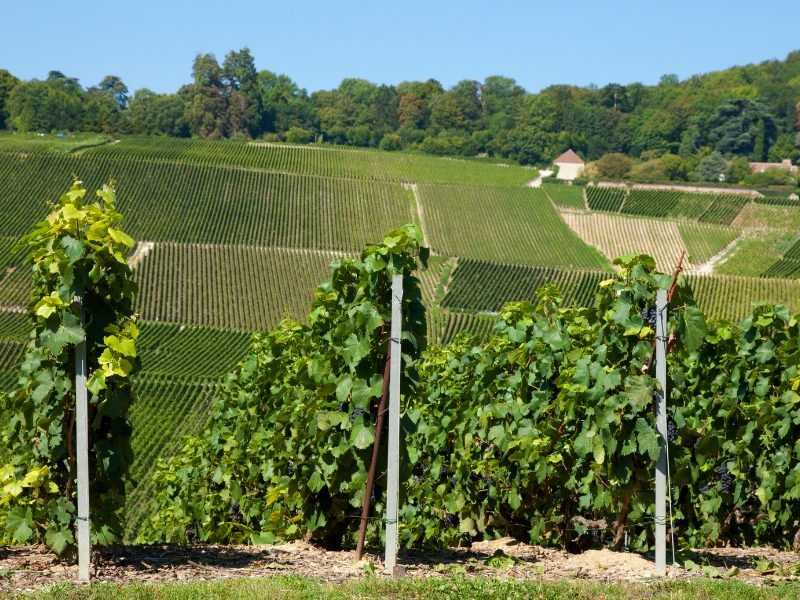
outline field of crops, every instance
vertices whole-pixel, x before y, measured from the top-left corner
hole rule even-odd
[[[138,398],[131,408],[130,417],[134,432],[131,441],[134,454],[132,476],[136,484],[130,489],[126,511],[126,534],[130,541],[134,541],[140,524],[151,511],[150,506],[155,493],[151,472],[157,459],[170,457],[179,450],[184,436],[195,435],[201,431],[207,419],[210,404],[219,383],[215,380],[187,380],[167,377],[139,376],[135,383]]]
[[[447,255],[522,264],[584,268],[603,268],[608,263],[599,253],[582,242],[565,224],[543,191],[531,188],[480,188],[472,186],[419,186],[419,193],[423,204],[425,223],[431,246],[435,252]]]
[[[269,173],[226,168],[140,161],[100,160],[84,157],[32,156],[24,157],[0,154],[0,180],[4,185],[4,194],[0,199],[0,213],[9,216],[0,222],[0,236],[15,237],[27,231],[31,224],[46,214],[45,199],[55,199],[68,186],[72,172],[81,175],[91,191],[111,176],[118,181],[119,208],[126,217],[128,230],[134,238],[159,241],[250,244],[313,248],[358,250],[366,244],[377,240],[387,231],[415,219],[414,208],[399,184]]]
[[[586,188],[587,200],[588,205],[591,210],[611,212],[618,212],[627,195],[626,190],[617,188],[603,187],[597,187],[593,186]]]
[[[622,213],[640,216],[684,218],[701,222],[722,225],[730,225],[745,205],[749,203],[750,199],[744,196],[728,194],[708,194],[677,191],[641,189],[632,189],[626,199],[621,211]]]
[[[190,164],[221,165],[283,173],[307,174],[330,178],[352,178],[394,182],[412,181],[430,183],[452,183],[490,185],[521,185],[536,176],[536,170],[489,160],[471,159],[439,158],[426,155],[328,146],[300,145],[226,140],[172,139],[161,137],[130,136],[121,138],[119,142],[98,147],[86,152],[90,156]]]
[[[683,251],[687,252],[689,268],[703,262],[724,248],[739,235],[736,229],[707,225],[625,217],[598,213],[578,213],[564,212],[563,219],[585,242],[597,248],[611,259],[635,252],[648,254],[656,259],[657,266],[664,271],[670,271]]]
[[[751,203],[743,209],[739,215],[733,223],[733,226],[742,228],[771,229],[797,232],[800,231],[800,208],[787,206],[776,206]]]
[[[583,186],[554,184],[544,184],[542,188],[553,203],[561,207],[579,209],[585,209],[584,194],[584,190]]]
[[[565,306],[582,306],[590,304],[600,280],[607,276],[607,272],[599,270],[582,270],[501,264],[477,260],[461,259],[453,274],[448,293],[442,301],[442,306],[449,309],[487,311],[497,312],[506,301],[530,301],[536,303],[536,290],[552,283],[562,291]]]
[[[695,275],[689,274],[687,278],[694,291],[698,304],[709,317],[739,321],[747,315],[755,302],[763,302],[786,305],[793,313],[800,311],[800,281],[771,278],[741,277],[722,275]]]
[[[796,240],[786,251],[781,259],[777,261],[764,271],[763,275],[767,277],[779,277],[796,278],[800,277],[800,240]]]
[[[475,312],[464,312],[433,308],[427,313],[429,342],[444,344],[449,343],[458,333],[467,332],[481,340],[486,339],[494,328],[497,320],[497,316],[491,315],[479,314]]]
[[[211,327],[252,331],[269,329],[289,314],[303,321],[311,306],[314,288],[329,277],[329,263],[341,254],[326,251],[196,244],[155,244],[153,249],[136,269],[135,278],[141,287],[137,307],[144,319],[152,321],[202,325]]]

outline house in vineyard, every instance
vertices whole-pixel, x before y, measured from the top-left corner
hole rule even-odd
[[[557,179],[571,181],[581,176],[584,169],[585,163],[573,150],[569,149],[554,161],[554,165],[558,167]]]

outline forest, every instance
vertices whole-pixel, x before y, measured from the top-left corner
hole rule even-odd
[[[307,92],[288,76],[257,68],[249,48],[229,52],[220,63],[213,53],[197,54],[191,67],[192,80],[173,94],[159,94],[144,88],[131,93],[121,78],[112,74],[86,89],[78,80],[59,71],[50,71],[45,80],[22,80],[0,68],[0,127],[21,132],[59,132],[80,131],[113,134],[149,134],[217,139],[235,137],[296,143],[324,143],[391,150],[409,149],[437,155],[491,156],[526,164],[545,164],[569,147],[591,162],[611,154],[608,177],[622,170],[640,180],[745,180],[749,173],[742,161],[797,161],[800,156],[800,49],[784,58],[693,76],[683,81],[668,73],[655,85],[610,83],[600,86],[554,85],[532,94],[513,79],[493,74],[482,81],[464,79],[448,89],[434,79],[386,85],[355,78],[344,79],[336,89]],[[793,183],[778,181],[758,181],[750,183]],[[619,157],[633,158],[632,166]]]

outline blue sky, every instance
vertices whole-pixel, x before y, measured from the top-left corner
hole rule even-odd
[[[119,75],[132,91],[145,86],[157,92],[173,92],[190,81],[192,60],[198,52],[214,52],[221,63],[227,51],[249,46],[259,68],[287,74],[308,91],[335,88],[344,77],[360,77],[380,84],[434,78],[448,87],[462,79],[482,79],[489,75],[507,75],[532,92],[552,84],[656,83],[662,74],[675,73],[682,79],[694,74],[778,58],[799,47],[797,1],[773,0],[762,10],[757,3],[740,1],[572,1],[545,2],[404,0],[400,2],[365,1],[213,2],[202,0],[116,2],[112,0],[33,0],[29,2],[9,2],[1,10],[3,25],[0,35],[0,66],[25,79],[43,78],[54,68],[79,79],[83,86],[95,85],[107,74]]]

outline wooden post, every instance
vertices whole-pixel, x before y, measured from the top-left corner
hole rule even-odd
[[[656,311],[657,309],[656,328],[656,377],[659,384],[659,388],[656,393],[656,425],[660,450],[656,467],[655,482],[655,555],[656,575],[662,576],[666,574],[666,494],[667,472],[667,421],[666,352],[667,348],[666,327],[668,313],[667,292],[660,289],[657,293]]]
[[[361,520],[359,528],[359,533],[357,542],[356,557],[358,561],[362,560],[366,533],[367,523],[370,510],[371,498],[379,455],[379,450],[381,443],[384,418],[388,397],[388,392],[390,372],[391,342],[388,349],[387,357],[384,369],[384,376],[381,399],[378,406],[375,427],[375,438],[371,460],[362,508]]]
[[[397,558],[398,541],[399,491],[400,410],[401,345],[402,323],[403,274],[394,274],[392,281],[392,302],[390,376],[389,399],[389,426],[387,472],[386,523],[385,544],[385,573],[394,576]]]

